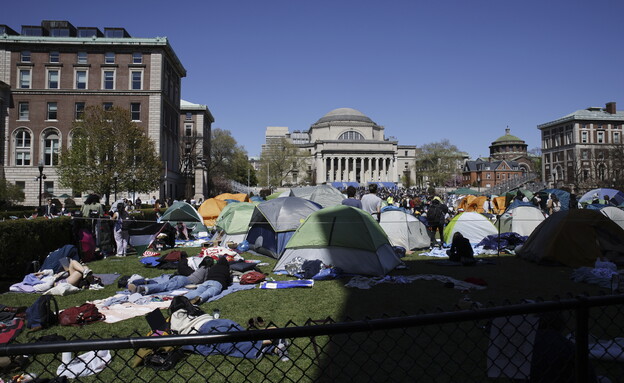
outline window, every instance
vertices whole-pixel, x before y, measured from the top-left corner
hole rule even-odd
[[[405,156],[408,156],[408,151],[405,151]]]
[[[104,102],[102,105],[104,110],[106,111],[110,111],[112,109],[113,105],[113,103],[111,102]]]
[[[49,130],[44,133],[44,165],[53,166],[58,164],[59,141],[59,137],[58,133],[54,130]]]
[[[48,89],[58,89],[59,87],[59,71],[57,70],[49,70],[48,73]]]
[[[138,52],[134,52],[132,56],[132,63],[135,64],[142,64],[143,62],[142,57],[142,53]]]
[[[102,85],[103,89],[112,90],[114,89],[115,71],[112,71],[106,70],[104,71],[103,72],[103,83]]]
[[[338,139],[341,140],[347,140],[351,141],[356,140],[364,140],[364,138],[359,132],[353,131],[347,131],[340,135]]]
[[[589,151],[587,150],[583,150],[582,153],[582,158],[583,160],[587,160],[589,157]]]
[[[140,71],[131,71],[131,89],[134,90],[141,90],[142,88],[142,72]]]
[[[185,117],[186,120],[192,120],[192,113],[190,112],[186,112]]]
[[[139,103],[131,103],[130,105],[131,115],[131,119],[134,121],[140,121],[141,119],[141,104]]]
[[[25,190],[25,181],[16,181],[15,184],[19,190],[23,193]]]
[[[616,144],[620,144],[620,132],[613,132],[613,143]]]
[[[588,143],[588,132],[586,131],[582,131],[581,134],[581,143]]]
[[[30,165],[31,136],[29,132],[25,129],[21,129],[16,132],[15,138],[15,166],[26,166]]]
[[[50,31],[50,35],[54,37],[69,37],[70,35],[70,33],[69,28],[52,28]]]
[[[47,120],[57,120],[57,113],[58,109],[57,102],[48,102],[47,105]]]
[[[188,136],[192,136],[193,125],[191,124],[185,124],[185,135]]]
[[[105,58],[104,62],[107,64],[114,64],[115,62],[115,53],[113,52],[106,52],[105,54]]]
[[[486,173],[486,179],[489,179],[487,180],[491,179],[491,174],[490,173]]]
[[[75,105],[75,120],[82,120],[84,115],[85,103],[86,102],[76,102]]]
[[[27,102],[19,102],[18,105],[18,114],[19,112],[18,119],[21,120],[29,120],[29,103]]]
[[[20,61],[23,63],[30,63],[31,61],[31,52],[29,51],[22,51],[20,55]]]
[[[43,36],[43,28],[39,26],[22,26],[22,33],[20,33],[24,36]]]
[[[604,131],[598,131],[597,134],[597,143],[604,143]]]
[[[21,69],[19,73],[19,88],[24,89],[30,89],[31,87],[31,70],[29,69]]]
[[[86,52],[78,52],[77,55],[76,62],[79,64],[87,64],[88,62],[88,57]]]
[[[49,53],[49,62],[52,63],[59,63],[60,61],[60,53],[57,51],[53,51]]]
[[[44,181],[44,193],[51,195],[54,195],[54,182],[52,181]]]
[[[572,142],[572,133],[571,131],[567,131],[565,134],[565,143],[566,145],[570,145]]]
[[[191,153],[191,143],[185,143],[185,148],[184,152],[187,156],[188,155]]]
[[[76,74],[75,79],[75,89],[87,89],[87,71],[83,70],[78,70],[74,73]]]

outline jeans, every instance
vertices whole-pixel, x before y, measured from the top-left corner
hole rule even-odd
[[[166,291],[172,291],[177,289],[183,287],[189,283],[188,277],[180,275],[176,275],[169,279],[168,281],[160,283],[142,285],[145,290],[145,294],[149,294],[161,292]]]
[[[192,290],[184,296],[190,300],[196,297],[200,297],[202,303],[205,302],[212,297],[220,293],[224,289],[220,282],[212,280],[208,280],[197,286],[196,290]]]
[[[114,232],[114,236],[117,246],[117,255],[126,255],[129,237],[129,232],[127,231],[119,230],[115,230]]]

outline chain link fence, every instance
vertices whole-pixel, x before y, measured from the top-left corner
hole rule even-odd
[[[403,382],[411,381],[432,382],[624,382],[624,294],[594,297],[580,297],[456,311],[341,322],[326,318],[298,323],[290,322],[278,328],[246,329],[237,326],[238,331],[192,335],[150,336],[134,333],[111,339],[101,339],[96,333],[85,339],[53,340],[49,342],[6,344],[0,347],[0,356],[8,356],[14,361],[2,373],[5,383],[21,373],[26,382],[29,374],[40,381],[64,381],[57,376],[64,375],[78,382]],[[285,340],[288,347],[276,346]]]

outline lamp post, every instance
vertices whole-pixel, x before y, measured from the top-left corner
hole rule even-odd
[[[39,207],[41,210],[42,202],[42,194],[43,190],[42,189],[42,185],[43,179],[46,179],[46,175],[44,174],[43,173],[44,166],[43,161],[40,161],[38,165],[39,175],[39,176],[35,179],[39,181],[39,196],[38,201]]]
[[[136,177],[133,173],[132,177],[133,187],[132,193],[133,197],[132,200],[132,204],[134,204],[136,199]]]
[[[116,172],[115,171],[113,175],[114,185],[114,200],[117,201],[117,183],[119,174]]]
[[[481,179],[479,175],[477,178],[478,190],[479,194],[480,193],[481,181]]]

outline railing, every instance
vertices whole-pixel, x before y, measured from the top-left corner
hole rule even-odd
[[[26,371],[40,378],[54,378],[70,358],[68,353],[103,350],[86,361],[93,371],[72,361],[73,373],[90,375],[78,378],[74,381],[103,382],[347,382],[409,382],[413,381],[434,382],[537,381],[551,382],[553,376],[564,381],[588,382],[593,375],[607,377],[611,383],[624,381],[622,344],[618,349],[617,339],[624,337],[624,294],[592,297],[579,297],[494,307],[482,307],[456,311],[336,323],[331,318],[307,321],[300,326],[290,322],[281,328],[195,335],[148,337],[135,334],[113,339],[101,339],[94,333],[90,339],[45,343],[4,344],[0,348],[0,356],[19,356],[27,361],[19,371]],[[179,361],[167,370],[134,364],[138,348],[157,349],[172,345],[184,350]],[[237,358],[229,355],[254,341],[285,338],[289,341],[288,356],[265,353],[258,359]],[[213,351],[215,355],[206,356],[197,354],[201,351]],[[604,351],[610,345],[612,352]],[[261,352],[259,344],[255,350]]]

